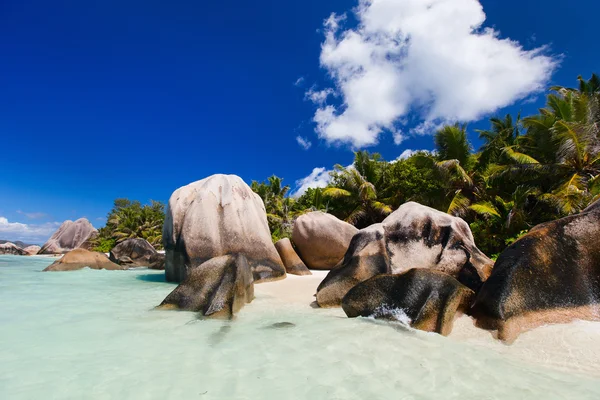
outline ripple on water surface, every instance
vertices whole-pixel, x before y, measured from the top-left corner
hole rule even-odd
[[[245,308],[234,322],[196,320],[194,313],[152,310],[175,287],[165,282],[161,272],[144,270],[126,271],[100,271],[86,270],[62,273],[40,273],[52,260],[33,257],[0,256],[0,399],[77,398],[152,399],[178,398],[221,399],[474,399],[600,399],[600,378],[557,368],[553,364],[511,356],[509,347],[492,342],[487,334],[480,336],[459,333],[448,338],[407,329],[401,326],[362,319],[347,319],[340,309],[323,310],[310,308],[307,304],[287,304],[272,296],[258,294],[254,302]],[[558,352],[580,351],[575,341],[555,344],[564,347]],[[573,324],[574,335],[591,326]],[[595,324],[592,334],[597,344],[600,335]]]

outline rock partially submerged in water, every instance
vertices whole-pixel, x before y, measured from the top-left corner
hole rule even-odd
[[[397,320],[409,324],[416,329],[448,335],[452,330],[453,323],[456,317],[468,310],[475,293],[447,274],[437,271],[422,269],[413,269],[399,275],[378,275],[360,283],[352,288],[344,297],[342,301],[342,308],[348,317],[372,317],[384,319]]]
[[[109,259],[114,263],[125,266],[129,268],[134,267],[147,267],[151,269],[164,270],[165,268],[165,255],[158,253],[154,247],[146,240],[138,238],[132,238],[121,242],[110,251]]]
[[[246,303],[250,303],[254,297],[253,274],[250,266],[244,254],[228,255],[213,258],[197,267],[190,270],[185,280],[172,292],[166,298],[158,308],[165,309],[175,309],[199,312],[203,317],[218,318],[232,318]]]
[[[581,213],[539,225],[506,249],[499,256],[493,271],[478,293],[472,311],[480,327],[491,330],[497,330],[498,338],[509,343],[513,341],[523,332],[544,324],[569,322],[576,319],[591,320],[600,320],[600,200]]]
[[[399,274],[413,268],[430,269],[446,273],[456,278],[462,283],[473,290],[477,290],[490,273],[494,262],[477,248],[468,224],[464,220],[410,201],[391,214],[381,224],[376,224],[359,231],[353,238],[340,266],[330,272],[317,289],[317,303],[322,307],[339,306],[346,293],[357,284],[378,274]]]
[[[76,249],[67,253],[62,257],[46,268],[43,272],[54,271],[72,271],[82,269],[84,268],[114,270],[124,270],[128,267],[118,265],[110,261],[105,254],[97,252],[93,252],[83,249]]]
[[[214,257],[244,255],[253,273],[254,281],[259,282],[285,278],[285,270],[280,257],[272,242],[264,205],[262,199],[238,176],[217,174],[177,189],[172,195],[168,204],[163,231],[163,241],[166,252],[166,280],[176,282],[183,282],[192,271]]]
[[[2,244],[0,244],[0,254],[21,255],[29,255],[29,253],[15,244],[11,242],[6,242]]]
[[[87,250],[91,249],[91,242],[98,234],[98,232],[87,219],[81,218],[73,222],[69,220],[65,221],[59,228],[41,248],[38,254],[63,254],[75,249],[82,248]]]
[[[330,270],[337,266],[344,256],[352,238],[359,231],[355,227],[341,220],[330,214],[316,211],[302,215],[295,220],[293,229],[292,240],[297,250],[300,257],[308,268],[318,270]]]
[[[302,275],[313,275],[310,271],[302,261],[297,254],[294,249],[291,242],[288,238],[284,238],[275,243],[275,246],[281,258],[285,268],[287,274]]]

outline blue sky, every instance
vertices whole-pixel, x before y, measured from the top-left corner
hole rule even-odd
[[[457,119],[468,120],[473,144],[478,145],[474,129],[487,127],[486,114],[531,113],[544,104],[539,88],[552,84],[575,85],[577,75],[589,76],[600,65],[596,42],[595,17],[600,11],[600,3],[590,0],[571,2],[552,0],[481,0],[486,19],[475,33],[470,27],[484,20],[477,0],[418,0],[435,6],[421,10],[417,0],[376,0],[356,11],[357,1],[312,0],[294,1],[105,1],[101,2],[6,0],[0,3],[0,133],[3,145],[0,160],[0,238],[43,241],[61,220],[87,217],[98,228],[117,197],[165,201],[176,188],[215,173],[235,173],[248,182],[277,174],[293,187],[315,169],[318,182],[335,163],[351,164],[353,149],[362,148],[380,152],[387,159],[395,159],[407,149],[432,149],[431,130],[439,123]],[[374,43],[383,33],[410,35],[410,41],[404,44],[391,40]]]

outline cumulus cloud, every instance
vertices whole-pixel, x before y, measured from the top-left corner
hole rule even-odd
[[[393,134],[393,138],[394,142],[396,145],[400,145],[407,137],[400,131],[394,131]]]
[[[297,136],[296,139],[297,143],[305,150],[308,150],[312,146],[312,142],[311,142],[306,138],[299,136]]]
[[[486,16],[478,0],[360,0],[355,12],[358,22],[357,28],[343,29],[345,17],[332,14],[324,23],[325,39],[321,47],[320,65],[327,70],[335,85],[330,91],[308,92],[307,97],[315,96],[319,100],[326,98],[313,115],[317,134],[330,143],[348,143],[355,147],[362,147],[376,144],[382,132],[389,131],[393,133],[409,114],[421,123],[413,134],[429,134],[432,127],[444,122],[477,120],[485,116],[543,89],[557,65],[557,60],[543,54],[545,47],[526,51],[518,42],[500,37],[499,32],[491,28],[482,28]],[[333,93],[343,100],[341,105],[326,104],[326,100]],[[397,133],[394,137],[395,143],[401,143],[404,137]]]
[[[4,240],[14,241],[19,240],[26,242],[41,243],[45,242],[58,228],[61,224],[58,222],[52,222],[41,224],[27,224],[15,222],[9,222],[7,218],[3,217],[0,217],[0,237]]]
[[[418,153],[421,153],[432,154],[432,152],[428,150],[422,149],[421,150],[405,149],[400,155],[397,159],[398,160],[405,160]]]
[[[298,86],[302,86],[305,80],[305,78],[303,77],[299,77],[294,83],[294,85],[300,87]]]
[[[293,193],[293,197],[299,197],[305,193],[309,188],[321,188],[326,187],[329,182],[331,178],[329,174],[331,171],[323,167],[319,168],[314,168],[311,174],[304,178],[300,179],[296,181],[296,189]]]
[[[311,101],[316,104],[322,106],[327,100],[330,95],[334,94],[334,90],[331,88],[327,88],[323,90],[317,90],[313,87],[307,91],[305,95],[306,99]]]

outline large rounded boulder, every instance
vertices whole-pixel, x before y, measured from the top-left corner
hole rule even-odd
[[[322,307],[339,306],[342,299],[350,289],[359,283],[379,274],[400,274],[414,268],[429,269],[439,271],[454,277],[466,286],[476,291],[491,273],[493,262],[476,247],[470,228],[464,220],[410,201],[388,216],[384,221],[361,230],[354,236],[340,266],[330,272],[317,289],[317,303]]]
[[[118,265],[110,261],[106,255],[102,253],[89,251],[84,249],[76,249],[67,253],[62,257],[46,268],[43,272],[56,271],[72,271],[86,268],[101,270],[101,269],[110,270],[122,270],[127,269],[127,267]]]
[[[163,240],[166,253],[166,276],[167,280],[181,283],[174,293],[186,293],[183,302],[204,305],[212,301],[205,297],[216,287],[228,287],[232,276],[245,275],[246,264],[251,271],[252,281],[257,283],[284,278],[286,273],[280,257],[272,242],[267,220],[265,208],[261,198],[240,178],[234,175],[215,175],[193,183],[176,190],[171,197],[168,204],[163,232]],[[237,305],[241,304],[229,289],[226,294],[215,297],[224,301],[222,307],[237,311]],[[204,306],[192,307],[197,308],[207,316],[211,315]],[[191,309],[179,302],[178,308]],[[232,268],[237,271],[234,275],[226,271]],[[197,269],[202,272],[191,274]]]
[[[471,312],[477,320],[477,325],[486,329],[495,330],[499,339],[509,343],[513,341],[523,332],[544,324],[569,322],[576,319],[600,321],[600,200],[581,213],[539,225],[502,252],[498,258],[492,274],[479,290]]]
[[[339,262],[343,259],[352,238],[359,231],[355,227],[341,220],[330,214],[316,211],[301,215],[295,220],[293,228],[292,240],[300,257],[304,262],[308,268],[319,270],[330,270],[337,266]]]
[[[40,249],[39,254],[63,254],[75,249],[82,248],[90,250],[91,246],[90,241],[97,237],[98,232],[87,219],[82,218],[75,221],[68,220],[62,223],[60,227]]]
[[[295,275],[313,275],[310,271],[299,257],[293,247],[291,242],[288,238],[284,238],[275,243],[275,246],[281,258],[287,273]]]
[[[123,241],[117,245],[110,251],[109,258],[112,262],[129,267],[147,267],[152,269],[165,270],[165,255],[158,253],[154,247],[146,240],[138,238],[132,238]]]
[[[351,289],[344,297],[342,301],[342,307],[347,316],[351,318],[362,316],[399,321],[408,324],[416,329],[447,335],[451,332],[455,318],[468,310],[474,297],[474,292],[466,287],[450,276],[442,272],[423,269],[413,269],[402,274],[396,275],[378,275],[360,283]]]
[[[38,254],[41,249],[41,246],[35,245],[30,245],[22,249],[24,250],[30,255],[34,255]]]
[[[29,253],[15,244],[11,242],[7,242],[0,244],[0,254],[21,255],[29,255]]]

